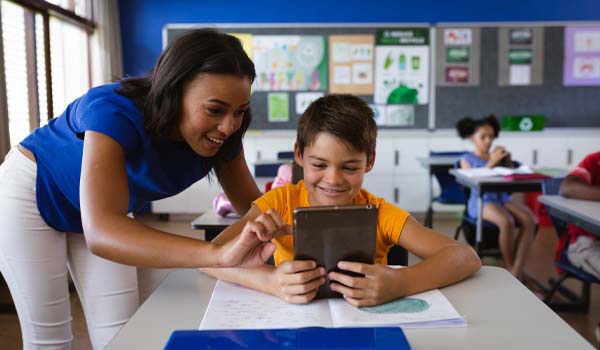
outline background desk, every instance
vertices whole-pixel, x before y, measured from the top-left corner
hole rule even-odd
[[[404,330],[413,349],[541,349],[545,350],[584,349],[594,349],[591,345],[504,269],[493,267],[484,267],[476,275],[465,281],[441,290],[461,315],[467,319],[469,326],[464,328],[416,329]],[[162,284],[140,308],[109,344],[108,349],[162,349],[173,330],[198,328],[211,296],[216,280],[194,270],[175,270],[169,274]]]
[[[585,230],[600,236],[600,202],[567,198],[557,195],[545,195],[538,197],[538,200],[549,208],[549,213],[568,223],[572,223]]]
[[[478,254],[480,253],[480,247],[482,232],[482,220],[483,198],[483,194],[487,192],[541,192],[541,179],[531,180],[508,180],[501,176],[481,177],[469,177],[462,174],[455,169],[450,169],[449,173],[456,177],[457,182],[466,187],[469,187],[471,191],[478,191],[477,211],[478,210],[476,230],[476,239],[475,248]]]

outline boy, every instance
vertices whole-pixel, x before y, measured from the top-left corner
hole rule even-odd
[[[366,277],[352,277],[342,273],[330,272],[327,276],[331,282],[331,289],[341,293],[348,302],[356,306],[368,306],[381,304],[397,298],[454,283],[466,278],[480,269],[481,261],[471,248],[426,228],[410,217],[409,213],[372,195],[361,187],[364,176],[374,165],[377,130],[372,111],[364,101],[352,95],[329,95],[314,101],[301,116],[298,124],[297,139],[294,149],[295,161],[303,168],[304,180],[295,185],[288,185],[269,191],[253,203],[251,210],[238,222],[229,227],[215,239],[217,243],[227,241],[244,230],[253,230],[257,232],[290,232],[293,219],[293,209],[300,206],[371,204],[379,206],[375,261],[375,265],[352,262],[339,262],[338,266],[341,270],[361,273]],[[244,269],[201,269],[206,273],[220,279],[236,283],[277,296],[291,303],[306,303],[314,298],[319,286],[326,282],[324,267],[317,267],[314,261],[293,261],[293,236],[288,235],[275,239],[275,267],[268,265]],[[421,263],[402,269],[393,269],[386,265],[386,253],[393,244],[397,244],[424,259]]]
[[[579,199],[600,201],[600,152],[596,152],[588,155],[564,180],[561,184],[560,189],[560,194],[566,197]],[[597,277],[600,278],[600,243],[594,235],[574,225],[569,225],[568,232],[564,239],[568,239],[570,243],[567,252],[568,259],[572,264]],[[557,256],[559,257],[565,243],[562,239],[557,250]]]

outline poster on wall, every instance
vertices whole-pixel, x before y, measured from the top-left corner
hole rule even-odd
[[[480,28],[463,27],[451,28],[439,27],[436,33],[436,79],[437,85],[455,87],[479,85],[480,45]]]
[[[374,100],[376,104],[427,104],[429,92],[429,28],[414,27],[416,28],[409,28],[378,29],[376,36],[375,63],[375,87]]]
[[[499,56],[498,77],[498,86],[518,86],[541,85],[543,82],[544,48],[544,27],[501,27],[498,31],[498,52]]]
[[[445,83],[449,85],[463,85],[469,83],[469,65],[472,41],[472,30],[469,28],[446,28],[443,35],[444,41],[445,66]]]
[[[268,122],[285,122],[289,121],[289,97],[288,93],[268,93]]]
[[[327,44],[324,36],[312,35],[253,35],[252,40],[253,61],[255,65],[257,77],[252,87],[258,91],[323,91],[327,89]]]
[[[329,93],[344,93],[368,95],[373,94],[373,70],[374,42],[375,40],[373,35],[329,35],[329,80],[330,84]]]
[[[571,26],[565,28],[565,46],[564,75],[563,80],[565,86],[595,86],[600,85],[600,26]]]

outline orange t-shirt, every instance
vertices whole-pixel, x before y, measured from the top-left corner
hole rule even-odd
[[[379,207],[375,259],[375,263],[387,264],[387,252],[393,245],[397,244],[405,223],[410,214],[406,211],[386,202],[383,198],[376,197],[362,188],[354,199],[353,204],[357,205],[362,204],[371,204]],[[293,226],[293,210],[298,207],[309,207],[308,194],[303,181],[299,181],[297,185],[288,185],[276,188],[271,190],[253,202],[263,213],[271,208],[278,212],[286,224]],[[276,238],[273,240],[276,245],[276,249],[274,254],[275,264],[278,265],[282,262],[288,260],[293,260],[294,254],[293,243],[293,235],[289,235]]]

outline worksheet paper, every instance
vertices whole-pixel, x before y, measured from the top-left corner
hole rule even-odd
[[[470,177],[479,177],[500,176],[504,176],[516,174],[532,174],[533,170],[529,166],[525,165],[522,165],[518,168],[510,168],[498,166],[493,168],[481,167],[475,168],[461,169],[457,169],[457,172],[465,176]]]
[[[227,282],[218,281],[215,288],[200,327],[201,330],[229,329],[264,329],[318,327],[361,327],[386,325],[410,328],[426,328],[466,326],[466,322],[438,289],[414,295],[372,308],[356,308],[342,299],[326,299],[316,300],[306,304],[289,304],[277,297]]]

